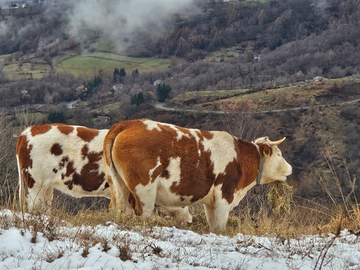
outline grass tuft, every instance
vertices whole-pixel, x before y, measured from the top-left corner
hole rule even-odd
[[[117,247],[119,251],[119,258],[123,261],[132,260],[131,252],[129,246],[130,245],[125,244],[121,244]]]

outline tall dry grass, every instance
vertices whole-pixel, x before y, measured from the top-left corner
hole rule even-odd
[[[343,208],[330,205],[326,206],[288,194],[278,195],[285,190],[290,193],[295,191],[285,183],[276,183],[265,188],[261,194],[256,194],[251,191],[243,200],[230,214],[227,224],[227,229],[220,234],[231,236],[241,233],[247,235],[270,235],[285,239],[290,238],[295,238],[301,235],[335,233],[338,229],[341,218],[342,228],[357,233],[360,228],[360,217],[359,204],[347,205],[348,212],[343,213]],[[123,229],[136,231],[156,227],[175,227],[196,232],[202,234],[210,232],[203,207],[199,205],[191,207],[190,211],[193,216],[193,224],[178,224],[173,216],[164,215],[159,207],[151,217],[143,218],[131,213],[108,212],[108,200],[103,198],[77,199],[59,193],[55,196],[50,213],[51,218],[67,222],[75,226],[95,226],[112,222],[116,224]],[[27,228],[31,227],[35,228],[40,227],[28,224],[22,224]],[[34,212],[35,216],[42,215],[43,211],[38,213]],[[33,222],[37,220],[41,222],[41,218],[35,218]],[[274,206],[280,201],[281,206]],[[274,201],[274,193],[278,196]]]
[[[17,173],[17,169],[15,155],[15,151],[16,139],[13,135],[13,126],[14,122],[12,118],[8,116],[5,112],[0,111],[0,203],[4,205],[10,205],[14,200],[15,192],[17,188],[17,184],[14,180]]]

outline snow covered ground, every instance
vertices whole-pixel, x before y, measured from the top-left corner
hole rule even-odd
[[[122,229],[119,225],[112,223],[95,226],[83,226],[77,227],[59,220],[53,227],[54,220],[48,221],[45,217],[43,233],[34,233],[35,228],[21,229],[11,226],[18,217],[9,210],[4,210],[0,212],[1,225],[8,224],[7,228],[0,228],[0,269],[49,269],[84,269],[88,270],[109,269],[263,269],[299,269],[303,270],[312,269],[319,269],[322,262],[322,269],[360,269],[360,245],[358,237],[346,230],[342,231],[340,235],[328,249],[326,247],[335,235],[319,236],[304,236],[297,239],[285,239],[273,237],[256,237],[239,234],[233,237],[210,234],[202,235],[189,231],[166,227],[162,228],[156,227],[150,229],[138,228],[132,231]],[[25,219],[35,218],[26,214]],[[51,236],[56,236],[53,241]]]

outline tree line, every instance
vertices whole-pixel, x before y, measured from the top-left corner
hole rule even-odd
[[[160,55],[167,57],[176,55],[192,60],[201,59],[208,53],[223,48],[234,46],[244,42],[252,42],[252,48],[256,54],[267,48],[273,50],[289,42],[304,39],[312,34],[319,35],[324,31],[341,25],[359,25],[360,17],[360,3],[356,0],[269,0],[264,3],[248,1],[235,2],[224,4],[219,1],[212,4],[204,4],[204,1],[195,1],[201,11],[195,15],[186,17],[174,17],[169,24],[163,35],[156,39],[148,37],[146,33],[138,34],[137,40],[146,40],[146,43],[140,45],[145,47],[149,55]],[[7,14],[0,10],[0,22],[3,22],[0,34],[0,55],[19,52],[24,54],[36,52],[42,54],[48,53],[53,56],[64,50],[77,46],[76,37],[70,37],[66,30],[68,22],[67,12],[72,8],[66,1],[60,1],[56,7],[43,8],[39,6],[11,14]],[[88,44],[81,44],[85,49]],[[94,42],[96,39],[88,42]]]

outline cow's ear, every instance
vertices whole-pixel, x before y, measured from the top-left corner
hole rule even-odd
[[[260,151],[260,152],[263,156],[267,155],[265,156],[271,156],[273,151],[272,152],[272,147],[268,146],[270,145],[264,144],[258,144]]]

